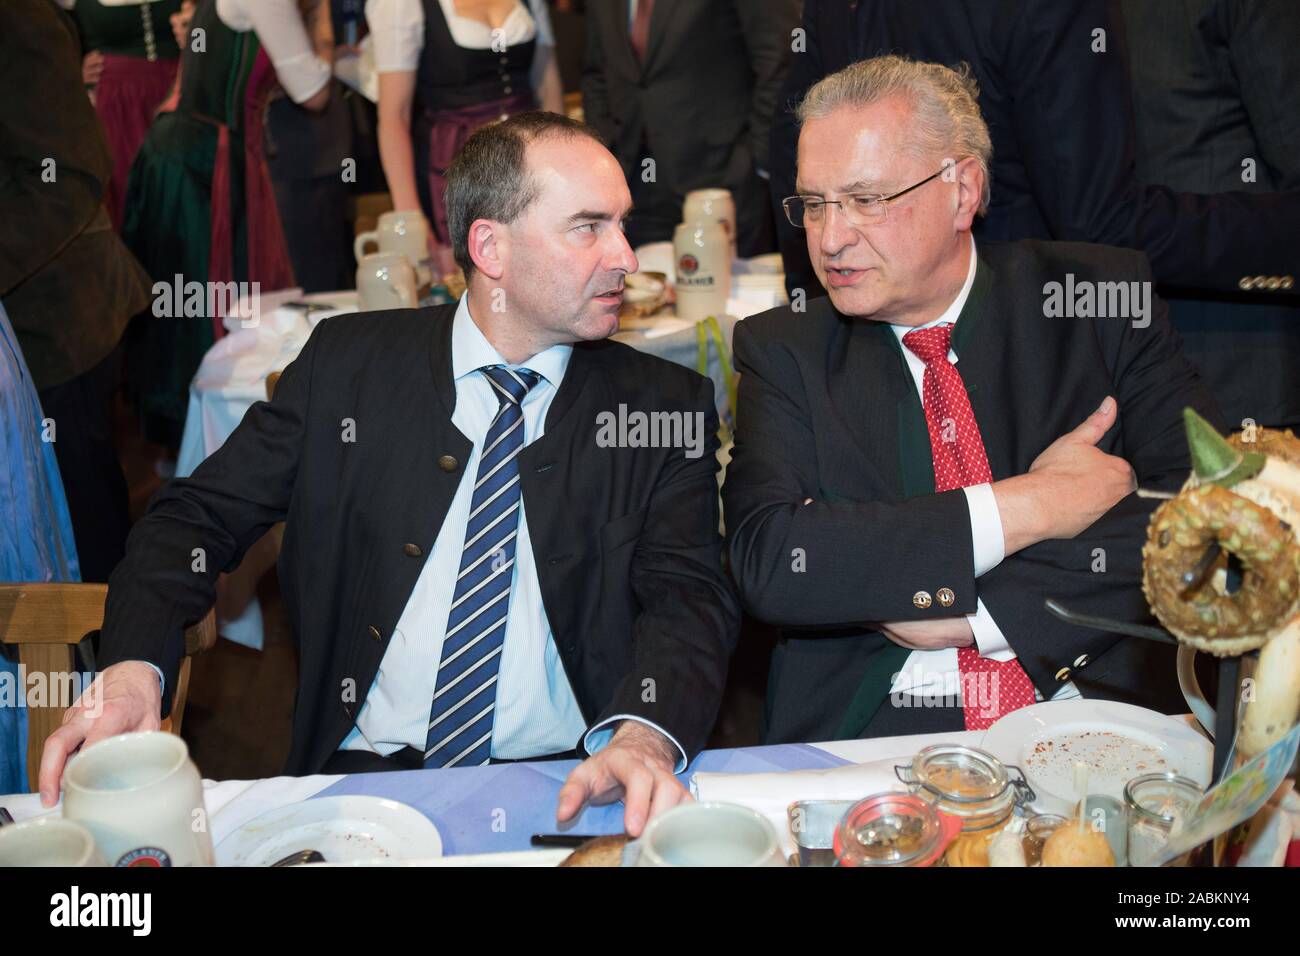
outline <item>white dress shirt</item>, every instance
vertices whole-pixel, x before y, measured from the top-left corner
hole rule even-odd
[[[511,365],[494,349],[471,318],[466,294],[454,316],[451,340],[456,401],[451,423],[474,444],[452,503],[379,666],[378,672],[342,749],[370,750],[387,756],[408,745],[423,751],[448,617],[463,548],[474,483],[484,439],[499,408],[497,394],[479,368],[489,365]],[[521,499],[513,576],[498,679],[491,753],[496,758],[518,759],[571,750],[581,737],[588,752],[596,752],[612,738],[614,721],[637,718],[619,714],[587,730],[556,646],[543,603],[528,527],[527,503]],[[521,402],[525,446],[543,436],[546,413],[565,375],[573,346],[557,344],[513,368],[526,368],[542,376]],[[678,771],[685,768],[685,752],[663,729],[648,721],[640,721],[662,732],[679,750]]]
[[[538,86],[547,57],[540,48],[554,47],[555,42],[545,3],[540,0],[522,0],[511,11],[496,34],[493,28],[476,19],[459,15],[455,9],[454,0],[439,0],[453,42],[462,48],[474,50],[490,49],[496,37],[509,48],[536,39],[539,50],[531,70],[533,86]],[[425,16],[422,0],[367,0],[365,11],[373,47],[376,72],[410,72],[418,69],[424,42]]]
[[[891,685],[891,694],[906,693],[916,696],[961,699],[961,685],[957,647],[933,650],[913,650]],[[995,496],[989,482],[962,488],[966,496],[971,524],[974,574],[977,579],[997,566],[1005,557],[1003,530]],[[941,316],[917,327],[896,325],[891,327],[898,339],[923,407],[924,403],[923,382],[926,363],[902,343],[904,335],[916,328],[929,328],[946,323],[955,325],[973,286],[977,268],[975,244],[972,237],[968,273],[959,294]],[[977,599],[977,610],[967,615],[980,656],[998,661],[1007,661],[1016,657],[1007,640],[981,600]],[[1073,683],[1069,681],[1052,699],[1080,696]],[[960,358],[950,347],[948,358],[955,365]]]
[[[219,18],[229,27],[239,32],[254,31],[272,63],[280,84],[295,103],[303,103],[322,89],[328,82],[332,72],[330,64],[317,57],[306,27],[295,0],[216,0],[216,11]]]

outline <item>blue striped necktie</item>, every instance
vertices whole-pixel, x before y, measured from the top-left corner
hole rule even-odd
[[[522,401],[541,376],[526,369],[513,370],[503,366],[488,366],[480,369],[496,391],[500,407],[486,435],[476,474],[463,550],[441,655],[425,750],[424,767],[472,766],[486,764],[490,756],[498,673],[505,634],[516,551],[516,539],[521,498],[517,457],[524,444]]]

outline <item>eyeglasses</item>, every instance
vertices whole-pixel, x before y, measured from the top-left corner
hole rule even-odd
[[[951,166],[946,164],[944,167],[922,180],[891,195],[873,194],[853,194],[842,200],[828,200],[814,196],[791,196],[782,200],[782,205],[789,222],[796,228],[805,228],[809,225],[820,225],[825,219],[827,205],[839,206],[847,223],[852,226],[876,225],[885,222],[888,217],[888,204],[938,177]]]

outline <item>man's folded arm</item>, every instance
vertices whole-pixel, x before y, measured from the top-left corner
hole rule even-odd
[[[967,496],[960,489],[906,500],[862,502],[820,500],[816,447],[794,363],[778,345],[763,349],[743,322],[736,329],[734,351],[740,378],[737,439],[724,488],[730,566],[745,607],[762,620],[780,626],[826,626],[867,621],[926,620],[976,611],[975,572]],[[933,598],[939,588],[950,588],[956,600],[946,608]],[[928,607],[918,607],[912,598],[922,590],[933,597]]]
[[[1054,686],[1059,668],[1073,665],[1081,654],[1093,658],[1113,644],[1115,635],[1062,622],[1044,608],[1044,600],[1054,597],[1071,610],[1128,622],[1147,623],[1151,615],[1141,590],[1142,550],[1151,513],[1160,502],[1130,494],[1074,539],[1044,541],[1009,556],[979,581],[979,596],[1005,633],[1016,636],[1013,647],[1039,688]],[[1168,321],[1166,304],[1153,297],[1149,322],[1097,319],[1098,338],[1113,376],[1114,393],[1119,405],[1119,441],[1111,452],[1130,462],[1139,488],[1176,492],[1191,470],[1181,409],[1189,405],[1216,424],[1221,420],[1215,402],[1181,352],[1179,338]],[[1151,282],[1151,272],[1144,256],[1133,255],[1136,282]]]
[[[183,629],[202,618],[215,601],[215,583],[220,573],[237,567],[247,549],[286,514],[298,470],[310,400],[313,368],[321,336],[327,333],[328,319],[317,327],[299,357],[282,373],[272,401],[256,403],[224,444],[197,468],[191,477],[169,482],[157,495],[128,538],[126,556],[111,576],[100,649],[100,669],[125,660],[143,660],[160,668],[164,687],[175,687],[184,648]],[[171,706],[165,694],[162,713],[165,718]]]
[[[692,459],[676,448],[670,452],[659,475],[631,563],[631,586],[638,608],[634,623],[634,664],[619,683],[591,729],[617,716],[638,719],[661,730],[684,751],[682,759],[692,759],[703,747],[718,713],[728,662],[739,633],[740,609],[722,566],[717,490],[718,420],[711,381],[700,380],[692,411],[703,414],[705,441],[701,456]]]
[[[1115,644],[1115,634],[1067,623],[1046,610],[1045,600],[1052,597],[1072,611],[1130,622],[1146,623],[1150,615],[1141,588],[1141,547],[1150,513],[1158,502],[1131,494],[1076,538],[1045,540],[1015,553],[978,580],[979,597],[1000,630],[1011,638],[1012,648],[1033,681],[1048,698],[1059,685],[1061,667],[1073,668],[1082,654],[1092,660]]]

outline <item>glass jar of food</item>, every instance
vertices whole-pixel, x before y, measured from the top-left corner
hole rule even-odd
[[[1036,814],[1027,820],[1022,841],[1027,866],[1040,866],[1043,846],[1047,839],[1055,830],[1069,822],[1066,817],[1054,814]]]
[[[1019,768],[1006,766],[991,754],[973,747],[951,744],[939,744],[924,748],[915,755],[910,766],[896,766],[896,775],[917,794],[932,803],[941,812],[961,819],[963,831],[986,831],[990,834],[1004,826],[1018,806],[1028,806],[1036,797]]]
[[[838,865],[846,867],[924,867],[933,864],[941,855],[948,844],[961,830],[961,822],[957,818],[938,812],[931,803],[913,794],[892,792],[867,797],[848,810],[836,831],[833,845]]]
[[[1135,867],[1152,866],[1163,852],[1175,823],[1187,814],[1203,797],[1204,789],[1193,780],[1173,773],[1152,773],[1133,778],[1125,787],[1125,799],[1128,821],[1128,864]],[[1190,852],[1164,865],[1177,866],[1188,865],[1192,854]]]

